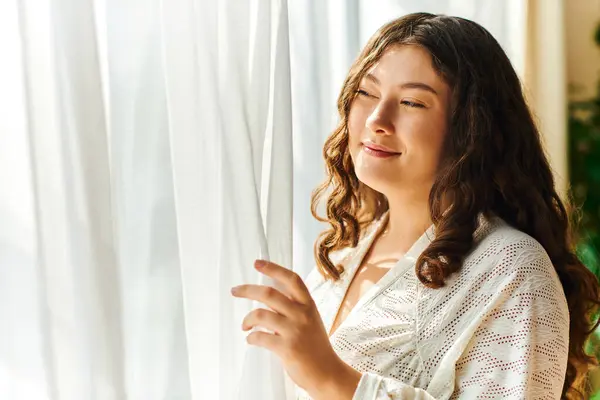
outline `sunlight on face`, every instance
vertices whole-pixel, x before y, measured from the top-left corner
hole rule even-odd
[[[450,95],[450,89],[433,68],[430,54],[424,48],[414,45],[403,45],[389,48],[380,59],[367,73],[359,84],[358,93],[351,107],[348,123],[350,152],[358,179],[366,185],[387,196],[398,190],[429,190],[433,183],[441,155],[444,138],[446,133]],[[378,146],[387,152],[377,151]]]

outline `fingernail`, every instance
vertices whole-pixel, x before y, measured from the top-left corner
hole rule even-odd
[[[260,269],[264,267],[265,266],[265,262],[262,260],[256,260],[255,263],[255,267],[256,269]]]
[[[237,286],[231,288],[231,293],[233,294],[237,294],[239,291],[239,287]]]

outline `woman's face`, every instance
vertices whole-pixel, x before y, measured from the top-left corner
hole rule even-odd
[[[442,148],[447,129],[450,97],[450,89],[433,68],[430,53],[415,44],[389,47],[380,59],[365,75],[359,85],[359,91],[351,106],[348,122],[350,152],[358,179],[366,185],[388,197],[397,192],[409,190],[428,194],[433,183],[442,152]],[[386,152],[379,152],[374,149],[381,145]]]

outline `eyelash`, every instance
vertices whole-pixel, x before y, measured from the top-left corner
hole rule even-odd
[[[419,103],[414,102],[410,101],[404,100],[400,103],[402,104],[412,108],[425,108],[425,106]],[[360,89],[355,92],[359,95],[360,95],[368,97],[374,97],[365,91],[361,89]]]

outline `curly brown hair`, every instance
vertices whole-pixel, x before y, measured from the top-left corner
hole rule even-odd
[[[587,339],[598,324],[593,318],[600,304],[600,295],[597,279],[579,260],[574,252],[572,215],[557,193],[552,172],[541,142],[539,133],[523,94],[519,79],[502,48],[486,29],[476,23],[462,18],[417,12],[392,21],[380,28],[370,39],[350,69],[338,98],[339,124],[326,141],[323,151],[328,178],[312,193],[311,208],[313,217],[332,226],[320,234],[314,248],[318,270],[327,279],[339,280],[344,266],[333,264],[329,258],[330,252],[356,246],[367,225],[379,218],[389,209],[386,197],[360,182],[355,173],[349,150],[348,117],[359,83],[365,74],[391,45],[419,45],[431,54],[434,68],[451,88],[452,102],[449,129],[440,166],[429,196],[430,217],[436,228],[436,237],[416,262],[416,275],[423,284],[432,288],[440,288],[448,276],[460,269],[465,257],[472,247],[478,214],[497,215],[516,228],[535,238],[546,250],[561,281],[570,310],[570,343],[568,363],[562,398],[581,398],[585,396],[587,373],[597,360],[584,352],[584,347]],[[326,218],[319,217],[316,208],[330,188],[331,192],[326,198]],[[446,213],[442,205],[447,199],[452,206]]]

